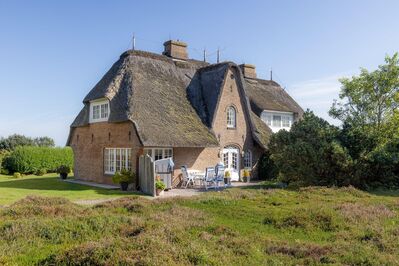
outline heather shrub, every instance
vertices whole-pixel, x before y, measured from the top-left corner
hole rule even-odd
[[[72,149],[68,147],[64,148],[38,147],[28,146],[18,147],[6,158],[5,163],[6,168],[12,172],[18,172],[26,174],[34,173],[40,171],[55,172],[58,166],[62,165],[66,165],[72,168],[73,160],[73,154]]]

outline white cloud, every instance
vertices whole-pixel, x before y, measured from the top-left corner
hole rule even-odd
[[[332,104],[334,99],[338,99],[339,94],[341,85],[339,81],[340,78],[349,76],[354,72],[348,73],[342,73],[316,79],[302,81],[292,84],[287,91],[288,91],[291,96],[301,105],[304,110],[309,109],[315,112],[315,114],[325,119],[331,123],[335,124],[339,124],[339,121],[333,119],[327,114]]]

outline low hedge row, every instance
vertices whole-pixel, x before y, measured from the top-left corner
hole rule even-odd
[[[24,146],[20,146],[15,149],[5,160],[3,164],[10,172],[19,172],[25,174],[29,174],[39,172],[37,171],[55,172],[60,165],[73,166],[73,153],[71,147],[60,148],[44,147]]]

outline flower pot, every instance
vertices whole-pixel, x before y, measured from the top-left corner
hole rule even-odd
[[[157,189],[156,190],[156,196],[160,196],[163,195],[164,191],[165,190]]]
[[[122,182],[120,183],[121,187],[122,192],[123,191],[127,191],[129,184],[128,182]]]
[[[65,179],[63,180],[67,179],[68,174],[66,173],[60,173],[60,175],[61,179]]]

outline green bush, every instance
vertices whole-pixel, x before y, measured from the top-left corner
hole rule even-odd
[[[47,170],[45,169],[40,169],[36,171],[35,174],[35,175],[40,176],[42,176],[46,174],[47,172]]]
[[[269,150],[267,150],[261,157],[259,161],[258,172],[259,170],[259,179],[262,180],[272,180],[277,178],[278,170],[274,162],[271,158],[270,155],[271,155]]]
[[[12,172],[19,172],[25,174],[35,173],[39,170],[45,170],[48,172],[55,172],[57,168],[61,165],[65,165],[72,168],[73,162],[73,154],[72,149],[68,147],[64,148],[39,147],[27,146],[22,146],[16,148],[6,159],[4,163],[7,169]]]
[[[136,174],[133,172],[126,169],[122,169],[119,173],[119,171],[115,173],[115,174],[112,178],[113,183],[117,184],[124,183],[134,183],[136,178]]]
[[[22,177],[21,173],[17,172],[16,171],[13,175],[13,177],[17,179]]]
[[[72,170],[70,166],[66,165],[62,165],[58,167],[57,166],[56,172],[60,174],[69,174]]]
[[[156,189],[163,190],[165,190],[166,186],[165,183],[159,180],[155,182],[155,185]]]

